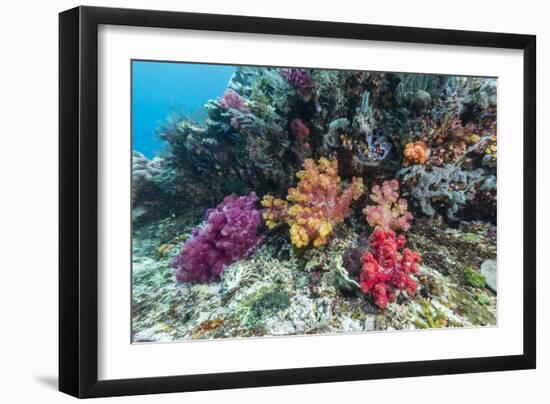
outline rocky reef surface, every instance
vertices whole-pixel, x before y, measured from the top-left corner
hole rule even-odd
[[[341,257],[357,241],[356,232],[342,228],[335,235],[330,245],[322,249],[296,250],[284,235],[273,237],[250,256],[227,266],[219,282],[211,283],[179,284],[175,282],[171,262],[178,253],[182,234],[190,234],[193,223],[168,218],[142,226],[133,236],[133,342],[174,341],[189,339],[228,338],[420,329],[452,327],[493,326],[497,324],[496,268],[496,246],[492,235],[493,227],[481,222],[464,224],[452,229],[436,219],[422,219],[408,232],[409,243],[422,254],[423,259],[416,277],[419,284],[416,298],[399,301],[382,311],[362,296],[356,284],[351,283]],[[471,275],[484,271],[485,277],[471,279]]]

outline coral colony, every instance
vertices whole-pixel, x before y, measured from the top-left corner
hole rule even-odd
[[[291,243],[298,248],[306,247],[311,241],[316,248],[326,244],[335,224],[342,222],[351,213],[350,208],[351,202],[360,198],[363,192],[363,182],[361,178],[354,177],[351,184],[343,190],[340,182],[340,178],[337,174],[338,164],[337,160],[329,161],[322,157],[317,164],[311,159],[304,161],[304,170],[299,171],[296,175],[300,180],[296,188],[288,189],[287,201],[275,199],[270,195],[266,195],[261,204],[266,209],[263,216],[269,229],[276,227],[280,221],[284,221],[288,224]]]
[[[261,212],[254,207],[258,199],[255,193],[251,192],[248,196],[238,197],[234,195],[228,196],[214,209],[207,209],[205,223],[193,230],[192,238],[185,242],[180,253],[174,260],[172,265],[176,270],[176,279],[181,282],[207,282],[217,280],[227,265],[247,256],[261,243],[262,237],[257,234],[258,230],[261,225]]]
[[[206,103],[207,118],[200,122],[186,117],[171,118],[159,127],[158,134],[166,145],[152,161],[136,150],[133,155],[133,182],[134,340],[147,341],[412,329],[442,327],[487,326],[496,325],[496,176],[497,146],[496,115],[496,80],[485,78],[361,72],[289,68],[237,67],[223,95]]]
[[[407,248],[403,248],[406,243],[406,238],[402,235],[397,236],[393,230],[384,230],[377,226],[369,240],[373,252],[367,250],[363,256],[363,270],[360,276],[361,292],[366,293],[371,293],[375,304],[383,310],[388,304],[396,300],[396,290],[402,290],[407,291],[409,295],[414,295],[418,285],[409,275],[418,271],[418,263],[420,259],[420,254]]]

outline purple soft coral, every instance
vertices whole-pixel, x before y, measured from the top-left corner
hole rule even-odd
[[[310,75],[306,70],[293,68],[288,68],[282,69],[280,71],[281,76],[294,88],[303,101],[307,102],[311,100],[315,94],[316,88],[315,83]]]
[[[180,253],[174,260],[172,265],[176,270],[176,279],[180,282],[196,282],[203,283],[215,281],[220,277],[226,266],[249,255],[263,241],[263,237],[258,235],[258,231],[262,223],[261,212],[255,207],[258,197],[252,192],[247,196],[238,197],[234,195],[228,196],[215,208],[206,210],[205,224],[194,229],[192,238],[184,244]]]
[[[226,109],[234,109],[239,111],[245,113],[249,112],[248,108],[246,107],[242,98],[238,93],[231,89],[228,89],[220,100],[221,106]]]

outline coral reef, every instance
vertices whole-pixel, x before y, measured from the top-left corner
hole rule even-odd
[[[133,288],[132,315],[134,341],[175,341],[183,339],[231,338],[453,327],[491,326],[497,323],[496,209],[497,205],[497,84],[495,79],[419,74],[242,66],[236,68],[226,87],[204,105],[204,118],[171,114],[156,133],[164,145],[151,160],[135,150],[132,155],[133,253]]]
[[[362,178],[353,177],[351,183],[347,188],[342,188],[338,174],[338,164],[337,160],[330,161],[322,157],[317,164],[311,158],[304,161],[304,170],[299,171],[296,175],[299,180],[297,186],[288,190],[287,198],[288,202],[273,198],[271,195],[265,195],[261,205],[267,209],[263,214],[269,228],[274,228],[282,219],[288,224],[291,241],[295,247],[300,248],[308,246],[310,242],[316,247],[326,244],[335,224],[341,223],[350,213],[351,202],[359,199],[364,190]]]
[[[295,172],[295,166],[286,162],[295,160],[295,150],[288,130],[289,122],[286,101],[289,96],[289,85],[280,77],[279,70],[240,68],[233,77],[222,99],[209,101],[206,105],[207,118],[202,125],[185,117],[173,116],[159,128],[158,135],[167,142],[165,157],[166,180],[177,195],[178,210],[183,213],[186,204],[192,203],[207,206],[231,193],[248,193],[252,191],[260,193],[276,190],[282,192],[288,188],[289,183]]]
[[[483,167],[485,178],[496,175],[496,116],[495,101],[496,87],[492,80],[440,76],[278,68],[238,67],[220,100],[211,100],[206,104],[207,117],[203,125],[184,118],[175,116],[159,129],[159,136],[168,142],[163,171],[165,186],[180,197],[173,199],[173,211],[184,211],[185,199],[207,206],[231,193],[283,194],[306,159],[326,157],[338,160],[343,178],[376,176],[384,179],[414,177],[419,164],[428,168],[458,166],[457,171],[473,171]],[[448,219],[457,220],[463,212],[467,219],[476,212],[452,208]],[[486,205],[485,214],[492,208],[493,195],[486,193],[475,201]],[[406,195],[416,199],[411,190],[415,185],[411,178]],[[428,205],[426,201],[417,200],[415,205]],[[430,210],[421,208],[422,213],[431,215]],[[468,203],[459,202],[459,209]],[[433,195],[434,201],[443,196]]]
[[[176,270],[176,277],[179,282],[210,282],[218,279],[227,265],[250,254],[262,242],[263,238],[257,234],[261,224],[261,212],[254,207],[259,198],[252,192],[247,196],[238,197],[234,195],[227,197],[214,209],[207,210],[205,217],[205,224],[194,229],[192,238],[185,242],[180,253],[174,260],[172,265]]]
[[[238,338],[251,336],[302,335],[334,333],[424,329],[435,326],[448,327],[468,327],[491,326],[496,325],[497,301],[495,293],[486,288],[461,287],[463,280],[462,268],[469,265],[477,270],[486,257],[496,257],[496,248],[486,235],[486,227],[463,229],[476,236],[476,243],[464,241],[458,229],[434,227],[433,219],[423,219],[407,232],[407,240],[423,251],[419,271],[414,274],[418,285],[414,299],[399,299],[381,311],[361,294],[359,286],[353,286],[358,292],[341,292],[335,278],[345,252],[353,248],[363,251],[365,246],[352,231],[345,231],[326,248],[308,250],[306,269],[301,254],[280,254],[288,249],[269,238],[252,254],[226,267],[219,283],[193,284],[183,288],[176,284],[170,262],[178,252],[175,248],[170,255],[152,259],[151,252],[173,234],[180,234],[182,230],[172,229],[172,220],[154,221],[137,229],[133,241],[133,341],[140,342],[175,341],[189,339]],[[251,307],[268,309],[254,310],[254,315],[249,314]],[[456,269],[456,276],[445,271]]]

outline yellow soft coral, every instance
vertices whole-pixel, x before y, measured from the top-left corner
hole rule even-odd
[[[289,233],[290,231],[291,240],[292,244],[299,248],[307,246],[309,242],[309,237],[305,228],[299,225],[295,224],[290,227]]]
[[[306,247],[311,242],[316,248],[326,244],[335,224],[342,222],[350,213],[350,203],[360,198],[364,191],[364,186],[362,178],[353,177],[351,185],[343,189],[338,172],[338,161],[321,158],[317,164],[311,159],[305,159],[304,164],[304,169],[297,172],[296,176],[299,180],[298,184],[288,190],[286,201],[277,199],[270,195],[265,195],[261,205],[266,208],[263,216],[269,229],[276,227],[284,221],[288,225],[292,244],[298,248]]]
[[[489,155],[492,161],[496,161],[497,157],[497,148],[496,137],[491,137],[489,141],[484,150],[486,155]]]
[[[265,195],[260,204],[266,209],[263,214],[266,225],[270,230],[280,225],[282,221],[287,215],[288,203],[284,200],[276,198],[270,195]]]

